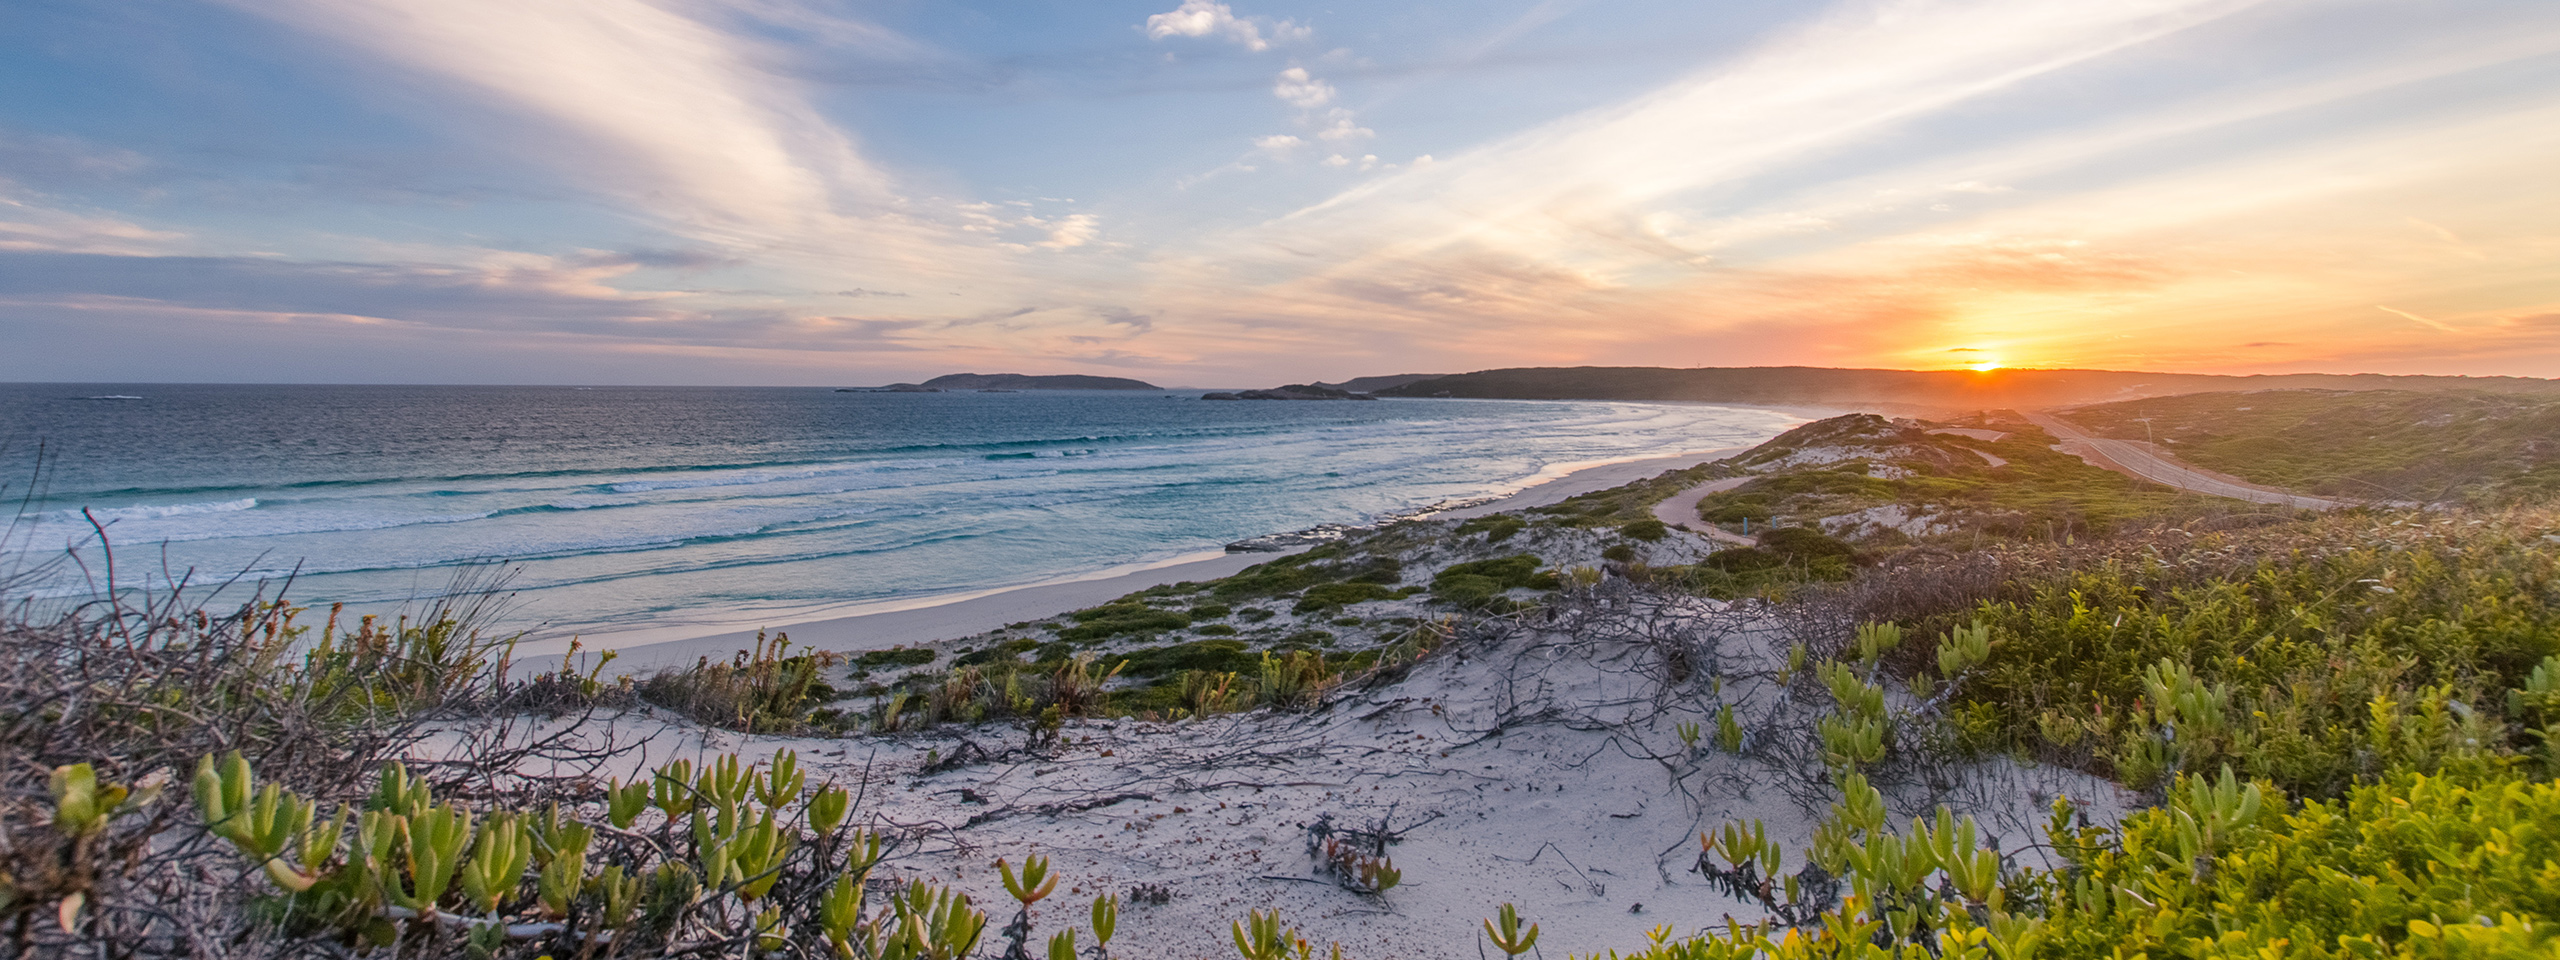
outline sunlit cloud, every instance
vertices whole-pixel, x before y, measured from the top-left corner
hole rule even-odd
[[[2230,370],[2349,368],[2526,372],[2560,362],[2560,178],[2560,8],[2506,0],[2424,16],[2362,0],[1851,0],[1760,15],[1749,30],[1658,71],[1637,63],[1654,30],[1644,14],[1577,0],[1543,0],[1463,35],[1397,27],[1437,21],[1402,7],[1323,14],[1331,54],[1287,47],[1312,37],[1307,7],[1187,0],[1140,20],[1065,12],[981,49],[941,11],[802,0],[602,0],[568,5],[474,0],[232,0],[297,45],[289,57],[435,151],[367,166],[286,136],[256,192],[198,168],[209,152],[164,139],[20,129],[34,110],[0,116],[0,252],[18,257],[1,292],[18,323],[204,324],[288,352],[348,330],[501,357],[504,337],[629,376],[681,379],[769,369],[907,380],[945,368],[1086,368],[1180,382],[1253,383],[1408,369],[1587,363],[2094,366]],[[420,179],[445,156],[485,163],[468,189]],[[383,182],[351,190],[331,178],[354,167]],[[917,93],[867,79],[929,74]]]
[[[1738,346],[1792,330],[1794,357],[1816,358],[1806,341],[1885,360],[1920,363],[1952,338],[2000,338],[2007,363],[2241,368],[2265,362],[2224,352],[2271,332],[2301,337],[2300,362],[2365,359],[2390,338],[2371,305],[2407,294],[2508,305],[2521,289],[2541,304],[2560,292],[2546,266],[2560,246],[2547,224],[2560,184],[2531,170],[2560,169],[2560,113],[2549,96],[2391,114],[2274,143],[2206,151],[2149,175],[2111,172],[2086,186],[2056,186],[2181,137],[2218,137],[2256,122],[2560,51],[2560,23],[2443,45],[2436,57],[2367,65],[2243,96],[2179,103],[1960,153],[1867,169],[1740,202],[1712,191],[1839,155],[1915,119],[2246,11],[2251,2],[2160,0],[2135,4],[1921,3],[1856,6],[1749,56],[1625,103],[1572,117],[1438,163],[1375,181],[1161,266],[1170,289],[1250,287],[1269,312],[1327,330],[1398,328],[1416,340],[1441,332],[1537,342],[1541,358],[1660,358],[1660,341]],[[2426,249],[2411,249],[2416,230],[2387,228],[2423,213]],[[2391,306],[2438,337],[2455,326]],[[1700,346],[1681,359],[1713,363],[1720,349]]]

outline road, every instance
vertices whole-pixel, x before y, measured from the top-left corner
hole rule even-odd
[[[2356,505],[2349,502],[2301,495],[2242,483],[2180,464],[2149,449],[2147,445],[2097,437],[2047,413],[2026,413],[2025,417],[2063,442],[2057,448],[2135,477],[2188,492],[2305,509],[2326,510]]]
[[[1708,495],[1735,488],[1755,478],[1747,476],[1719,479],[1691,488],[1655,505],[1652,510],[1653,516],[1667,525],[1700,533],[1714,540],[1745,546],[1756,546],[1756,538],[1734,534],[1700,520],[1697,511],[1699,501]]]

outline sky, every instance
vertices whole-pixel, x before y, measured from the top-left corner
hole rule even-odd
[[[2560,4],[2542,0],[1508,0],[1498,2],[607,0],[21,0],[0,6],[0,381],[873,385],[958,371],[1103,374],[1176,385],[1237,386],[1532,365],[2015,367],[2560,376]]]

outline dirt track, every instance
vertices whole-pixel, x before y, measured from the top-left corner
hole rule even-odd
[[[2305,509],[2326,510],[2355,505],[2344,501],[2307,496],[2250,484],[2196,469],[2172,460],[2139,443],[2100,438],[2046,413],[2025,413],[2026,417],[2061,441],[2057,449],[2083,457],[2100,466],[2180,490],[2259,503],[2275,504]]]
[[[1698,505],[1704,496],[1739,486],[1754,477],[1745,476],[1719,479],[1683,491],[1652,507],[1653,516],[1669,526],[1695,531],[1714,540],[1746,546],[1756,546],[1756,538],[1739,535],[1721,529],[1700,519],[1697,513]]]

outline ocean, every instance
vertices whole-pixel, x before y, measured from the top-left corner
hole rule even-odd
[[[81,553],[88,567],[58,562],[67,548],[93,540],[90,517],[107,526],[120,587],[165,590],[172,579],[283,583],[297,602],[384,611],[446,590],[465,569],[508,571],[515,624],[541,633],[652,630],[762,618],[781,623],[855,606],[1035,583],[1213,553],[1232,540],[1332,523],[1360,523],[1450,500],[1507,493],[1585,465],[1756,443],[1802,420],[1781,411],[1693,404],[1448,400],[1204,402],[1197,392],[842,393],[820,388],[761,388],[0,384],[0,488],[17,508],[0,553],[12,600],[82,598],[102,586],[104,569],[93,543]]]

